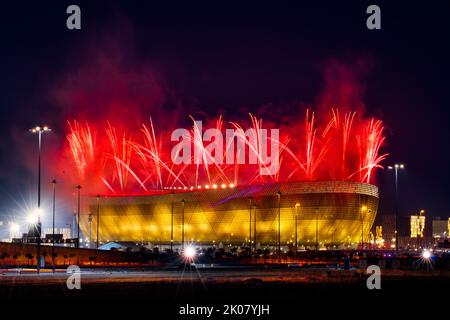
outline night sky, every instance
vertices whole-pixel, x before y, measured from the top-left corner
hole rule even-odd
[[[20,212],[26,204],[35,201],[36,171],[33,166],[36,159],[36,139],[26,131],[32,126],[45,122],[54,129],[45,142],[47,148],[61,143],[64,134],[66,110],[51,99],[51,91],[69,72],[74,72],[98,51],[107,52],[111,48],[123,55],[131,68],[137,68],[142,61],[154,69],[166,91],[175,96],[163,105],[169,110],[174,106],[216,114],[222,111],[231,114],[247,111],[257,112],[262,105],[314,105],[324,88],[324,71],[331,60],[358,70],[356,79],[367,114],[383,119],[386,126],[387,143],[383,150],[391,155],[385,165],[401,162],[407,166],[400,176],[401,215],[407,216],[424,208],[428,214],[447,218],[450,214],[449,118],[450,96],[450,23],[450,1],[440,1],[415,6],[406,1],[366,2],[309,1],[303,5],[262,5],[257,2],[247,7],[212,4],[191,6],[172,4],[163,6],[140,1],[17,2],[2,5],[0,24],[0,123],[2,130],[0,145],[0,215],[9,217]],[[381,194],[381,214],[392,214],[392,171],[380,170],[377,178]],[[79,4],[82,12],[82,30],[75,31],[66,29],[66,7],[71,4]],[[379,4],[382,14],[382,29],[371,31],[366,28],[366,7],[371,4]],[[47,157],[44,179],[51,180],[53,159]],[[73,204],[67,198],[62,208],[70,208]],[[45,197],[50,197],[46,186]]]

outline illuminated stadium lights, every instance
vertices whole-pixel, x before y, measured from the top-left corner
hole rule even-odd
[[[37,208],[40,209],[41,199],[41,169],[42,147],[42,138],[44,133],[52,130],[46,125],[43,126],[37,126],[28,130],[32,133],[38,135],[38,183],[37,194]],[[37,232],[36,250],[37,272],[38,274],[41,268],[40,261],[41,255],[40,257],[41,227],[39,212],[37,214],[37,221],[33,223]]]
[[[367,206],[363,205],[361,208],[361,250],[364,250],[364,214],[367,210]]]
[[[211,190],[212,189],[214,190],[231,188],[235,188],[235,185],[233,184],[229,184],[221,183],[223,184],[204,185],[205,186],[199,185],[195,186],[188,186],[180,187],[182,186],[176,187],[173,186],[169,187],[163,187],[163,190],[176,190],[193,191],[196,189],[200,190],[203,189]]]
[[[268,166],[264,158],[278,158],[278,152],[268,154],[263,151],[258,139],[247,139],[244,134],[263,131],[262,120],[250,114],[251,126],[242,126],[238,122],[232,121],[223,122],[231,124],[231,128],[221,130],[210,128],[222,136],[224,130],[239,130],[234,144],[244,145],[255,162],[241,167],[241,163],[223,164],[223,158],[231,154],[238,156],[246,161],[247,157],[244,153],[237,153],[234,147],[219,151],[214,149],[214,157],[210,154],[212,146],[218,142],[214,139],[210,144],[204,145],[203,129],[197,125],[202,122],[191,117],[195,130],[184,129],[179,142],[197,148],[194,159],[189,159],[183,149],[173,152],[173,145],[166,143],[169,133],[170,124],[160,133],[156,134],[151,120],[149,126],[143,125],[141,138],[130,139],[135,129],[120,125],[123,135],[118,135],[113,124],[108,123],[106,127],[90,127],[89,123],[81,124],[74,120],[69,122],[69,128],[66,137],[73,159],[73,164],[81,180],[92,180],[92,187],[103,184],[113,193],[124,193],[140,189],[144,195],[149,190],[160,189],[164,180],[168,184],[189,185],[189,181],[200,181],[206,178],[208,184],[226,181],[238,182],[244,185],[266,183],[265,174],[277,175],[276,180],[281,182],[300,181],[322,181],[330,179],[366,182],[371,182],[378,167],[388,154],[379,154],[379,149],[385,141],[383,122],[372,118],[355,117],[355,112],[350,111],[344,112],[331,107],[327,117],[318,123],[314,112],[307,108],[305,117],[301,121],[293,118],[292,129],[305,120],[307,130],[302,130],[301,134],[293,134],[296,142],[288,144],[292,149],[283,144],[283,152],[289,160],[283,160],[282,166],[277,162]],[[314,152],[308,153],[305,160],[303,145],[308,145]],[[327,128],[327,134],[318,134],[319,128]],[[183,158],[180,162],[173,160],[174,153]],[[101,161],[105,156],[112,161],[105,163]],[[348,148],[340,149],[341,140]],[[126,179],[122,179],[131,174],[135,179]],[[95,139],[90,132],[99,132]],[[271,136],[271,143],[279,139]],[[142,168],[141,161],[145,161],[146,165]],[[222,123],[222,116],[219,116],[218,122]],[[117,147],[123,145],[122,153]],[[297,165],[306,162],[309,166]],[[330,161],[321,161],[327,157]],[[127,158],[131,154],[138,155]],[[173,128],[179,127],[176,123]],[[187,165],[180,166],[181,162]],[[345,118],[349,120],[338,121]],[[202,164],[197,162],[202,159]]]
[[[395,194],[395,239],[396,237],[395,246],[396,252],[398,252],[398,247],[399,243],[398,238],[398,226],[399,206],[399,201],[398,180],[398,171],[399,169],[403,170],[405,168],[404,164],[395,164],[392,166],[388,166],[389,171],[390,170],[394,170]]]
[[[256,186],[243,184],[239,189],[222,188],[207,190],[195,187],[195,191],[174,191],[173,196],[169,190],[161,194],[152,194],[140,196],[127,195],[112,197],[106,197],[103,201],[101,225],[99,240],[114,239],[121,241],[138,241],[159,242],[170,245],[172,195],[174,206],[174,227],[173,246],[181,246],[183,237],[183,225],[185,232],[185,248],[190,242],[199,241],[202,246],[215,241],[224,245],[241,245],[249,241],[250,227],[254,244],[277,247],[279,208],[281,212],[281,242],[283,246],[289,241],[295,242],[295,219],[298,214],[298,236],[297,245],[314,250],[315,239],[321,240],[318,244],[328,243],[330,238],[337,247],[359,245],[361,237],[361,206],[354,206],[358,201],[368,207],[363,216],[364,230],[370,230],[378,208],[378,187],[369,184],[337,181],[314,182],[276,183]],[[86,235],[89,229],[88,215],[81,217],[82,229]],[[90,211],[95,212],[97,207],[97,199],[91,196],[88,201]],[[252,207],[250,221],[249,208],[249,196],[254,198],[252,204],[258,202],[258,209]],[[329,226],[338,226],[338,232],[331,236]],[[280,189],[283,194],[279,206],[276,194]],[[126,229],[117,229],[120,224],[130,226]],[[294,209],[296,202],[302,205]],[[183,208],[182,200],[186,200]],[[182,223],[184,216],[186,224]],[[147,214],[154,211],[153,215]]]
[[[42,213],[42,210],[39,208],[37,208],[28,214],[26,219],[29,224],[33,225],[37,224],[40,220],[40,217]]]
[[[9,225],[9,236],[11,243],[13,239],[16,238],[20,237],[20,228],[19,224],[18,224],[14,222],[10,222]]]
[[[11,234],[15,234],[19,232],[20,228],[20,227],[17,223],[13,222],[11,222],[9,226],[9,229]]]

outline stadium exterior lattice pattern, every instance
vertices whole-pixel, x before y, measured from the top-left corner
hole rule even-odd
[[[369,242],[369,233],[375,218],[378,207],[378,188],[372,184],[342,181],[322,181],[318,182],[296,182],[253,185],[191,191],[177,190],[164,190],[151,195],[120,196],[100,197],[100,241],[123,241],[150,242],[157,245],[170,243],[172,224],[172,203],[173,205],[173,236],[175,245],[180,244],[182,237],[183,205],[184,200],[184,219],[185,241],[206,244],[239,244],[248,243],[251,231],[251,240],[260,245],[276,245],[278,241],[278,214],[280,206],[281,220],[280,234],[282,246],[295,243],[295,228],[297,215],[297,235],[299,244],[312,248],[315,244],[317,230],[320,247],[328,246],[332,243],[336,245],[355,245],[361,242],[362,233],[365,242]],[[94,197],[89,199],[89,210],[92,214],[91,232],[93,241],[95,241],[97,203]],[[89,224],[87,215],[82,215],[81,223],[84,234],[88,234]],[[278,190],[281,194],[278,201]]]

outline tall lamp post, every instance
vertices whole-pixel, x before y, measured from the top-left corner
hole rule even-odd
[[[316,254],[317,254],[319,249],[318,236],[318,222],[319,212],[319,208],[315,208],[316,217],[315,234],[315,244]]]
[[[174,233],[174,227],[173,229],[174,223],[174,192],[172,192],[171,197],[171,234],[170,247],[171,251],[173,251]]]
[[[41,272],[40,271],[40,253],[41,231],[40,211],[41,195],[41,166],[42,144],[42,137],[43,133],[51,131],[51,129],[47,126],[37,126],[30,129],[30,132],[34,134],[38,134],[38,183],[37,216],[36,228],[37,232],[37,244],[36,248],[37,266],[37,273]]]
[[[99,248],[99,234],[100,216],[100,195],[97,195],[97,208],[96,213],[97,217],[96,232],[96,250],[100,249]]]
[[[296,203],[295,208],[295,253],[297,256],[298,248],[298,210],[300,207],[300,203]]]
[[[279,191],[277,192],[278,208],[278,254],[281,254],[281,202],[281,191]]]
[[[77,191],[77,248],[81,247],[80,246],[80,195],[81,185],[77,185],[76,187]]]
[[[251,251],[252,245],[252,202],[253,198],[251,197],[249,197],[249,247]]]
[[[55,244],[55,221],[56,203],[56,179],[52,180],[53,190],[53,197],[52,216],[52,260],[53,272],[55,272],[55,254],[54,250]]]
[[[402,164],[395,164],[392,166],[388,166],[389,171],[390,170],[394,170],[395,184],[395,247],[397,254],[398,252],[398,248],[399,244],[398,239],[398,229],[399,201],[398,180],[398,171],[399,169],[403,169],[406,167]]]
[[[184,250],[184,243],[185,227],[185,201],[184,199],[181,201],[182,205],[182,250]]]
[[[369,237],[371,239],[369,239],[370,241],[373,237],[373,242],[374,244],[375,240],[371,231],[369,229]],[[368,211],[369,215],[370,218],[372,211],[372,210],[369,209]],[[372,251],[373,249],[373,244],[372,246]],[[370,235],[371,233],[372,235],[371,237]]]
[[[256,248],[257,234],[256,236],[257,232],[257,225],[256,227],[257,219],[257,214],[256,207],[257,209],[256,203],[253,204],[254,210],[254,230],[253,234],[254,240],[254,249],[256,252],[257,246]]]

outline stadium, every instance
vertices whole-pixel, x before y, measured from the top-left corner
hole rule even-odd
[[[311,181],[309,182],[288,182],[241,186],[217,185],[192,189],[160,190],[144,195],[121,195],[94,197],[89,198],[89,214],[81,216],[81,229],[85,235],[92,234],[92,240],[96,241],[97,213],[100,221],[98,228],[100,242],[117,241],[144,242],[162,246],[173,243],[176,248],[183,243],[194,242],[200,245],[242,245],[253,243],[254,247],[265,246],[277,246],[279,239],[282,247],[295,245],[296,239],[299,246],[312,249],[317,245],[321,249],[333,246],[357,246],[363,235],[365,243],[370,240],[369,235],[378,207],[378,188],[372,184],[348,181]]]

